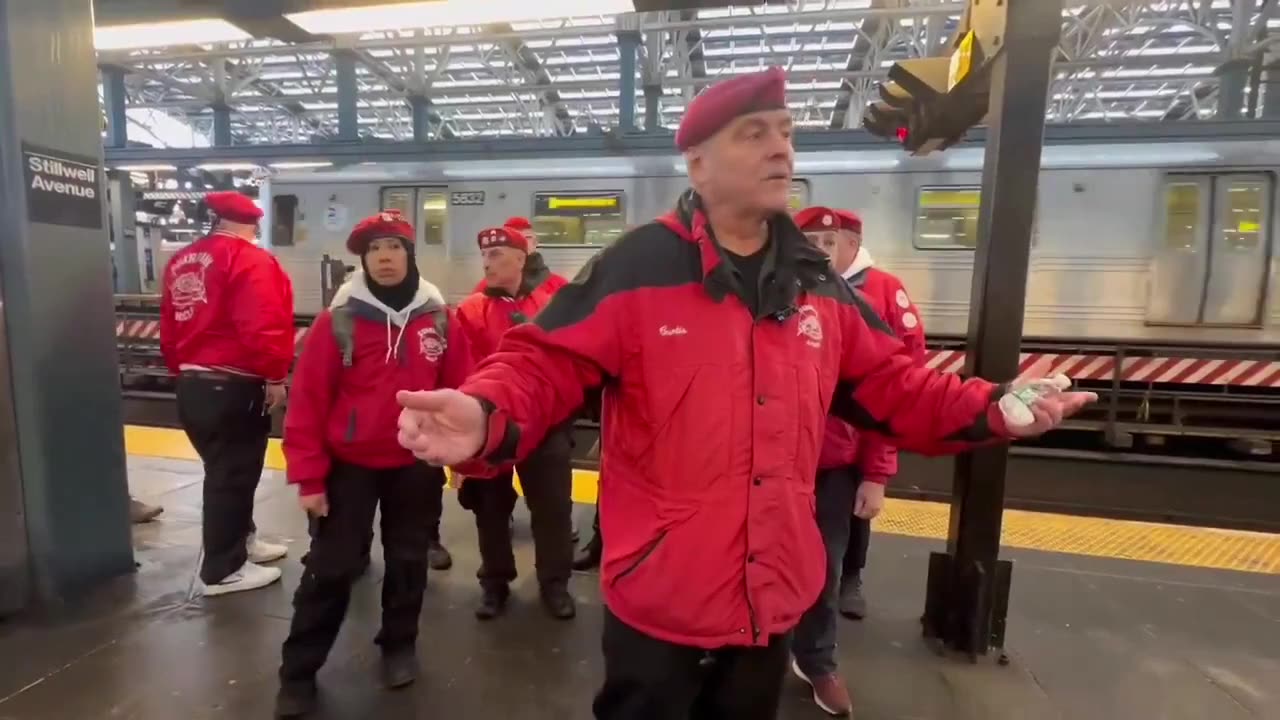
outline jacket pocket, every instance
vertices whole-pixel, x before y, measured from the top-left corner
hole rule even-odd
[[[648,544],[633,562],[613,577],[611,585],[615,586],[623,579],[635,571],[650,558],[663,542],[669,531],[664,530],[658,534],[656,538]]]

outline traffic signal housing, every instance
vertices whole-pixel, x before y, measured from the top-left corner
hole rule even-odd
[[[981,123],[987,114],[991,69],[973,32],[962,35],[950,57],[916,58],[895,63],[889,70],[888,80],[878,86],[880,100],[867,106],[862,125],[872,134],[895,142],[912,154],[921,155],[947,148],[959,141],[969,129]]]

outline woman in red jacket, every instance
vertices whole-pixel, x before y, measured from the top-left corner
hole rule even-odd
[[[362,269],[338,290],[331,306],[315,319],[295,368],[283,439],[289,483],[297,485],[301,504],[311,518],[312,541],[304,573],[294,599],[295,611],[284,648],[276,715],[289,718],[311,712],[316,698],[315,675],[324,662],[345,616],[352,582],[360,574],[376,508],[380,505],[385,566],[382,627],[376,642],[382,647],[384,684],[393,688],[411,684],[417,676],[415,645],[431,546],[431,517],[439,517],[443,470],[422,464],[397,443],[397,391],[457,387],[471,367],[469,347],[454,316],[436,287],[418,276],[413,249],[414,229],[395,212],[384,212],[358,223],[346,243],[349,250],[361,257]]]

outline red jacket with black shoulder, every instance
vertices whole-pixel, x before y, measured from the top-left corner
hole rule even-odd
[[[533,252],[527,258],[523,274],[527,283],[536,290],[543,292],[549,296],[568,284],[568,280],[550,270],[540,252]],[[487,287],[487,281],[482,278],[473,289],[473,293],[483,293]]]
[[[872,266],[869,252],[861,248],[853,266],[856,271],[847,281],[867,302],[879,317],[894,333],[919,365],[923,365],[926,355],[925,335],[919,312],[910,299],[902,283],[896,276]],[[884,484],[898,472],[898,452],[893,443],[876,432],[861,432],[840,418],[829,415],[819,462],[820,469],[857,466],[863,480]]]
[[[605,545],[601,576],[605,603],[622,621],[652,638],[702,648],[761,645],[792,628],[816,599],[825,579],[824,550],[815,519],[814,480],[828,409],[858,426],[890,435],[898,446],[936,455],[1002,439],[1006,431],[994,402],[1003,391],[992,383],[919,368],[905,347],[838,276],[784,214],[772,220],[770,251],[761,274],[760,307],[754,315],[740,300],[735,273],[712,237],[696,195],[687,192],[674,213],[634,230],[603,251],[529,323],[513,328],[459,390],[479,399],[488,413],[486,442],[472,466],[506,463],[526,457],[548,431],[582,405],[585,389],[603,385],[602,454],[609,464],[601,479],[599,510]]]
[[[276,258],[269,252],[240,237],[215,232],[188,245],[172,257],[165,268],[161,302],[160,335],[162,356],[170,372],[176,375],[184,364],[260,377],[268,381],[283,382],[287,376],[295,358],[295,335],[292,284]]]

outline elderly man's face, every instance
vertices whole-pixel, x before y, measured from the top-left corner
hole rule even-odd
[[[850,230],[824,230],[804,232],[807,238],[811,244],[828,255],[835,270],[843,274],[854,263],[862,242],[861,235]]]
[[[766,213],[786,212],[794,164],[794,150],[792,144],[793,123],[788,110],[773,110],[754,113],[737,118],[706,142],[687,151],[688,173],[694,186],[704,197],[713,202],[734,205]]]

